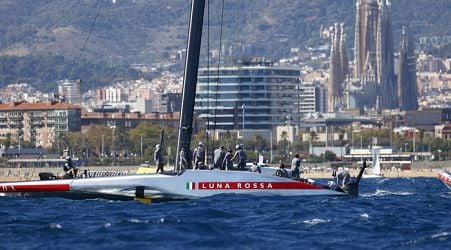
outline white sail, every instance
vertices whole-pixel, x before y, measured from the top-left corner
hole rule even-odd
[[[371,174],[376,175],[381,175],[380,159],[379,157],[380,151],[380,147],[374,146],[373,149],[373,158],[371,170]]]
[[[371,169],[370,169],[368,174],[365,174],[361,177],[364,178],[382,178],[383,176],[383,174],[381,172],[380,159],[379,154],[380,156],[380,151],[381,147],[377,146],[373,146],[372,156],[372,160]]]

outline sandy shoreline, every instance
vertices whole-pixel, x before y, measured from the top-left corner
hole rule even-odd
[[[0,182],[24,181],[31,180],[39,180],[38,173],[41,172],[51,172],[58,176],[62,175],[61,168],[43,169],[22,168],[20,169],[0,169]],[[427,169],[406,170],[400,171],[387,171],[383,172],[385,178],[404,178],[408,177],[411,178],[420,177],[437,178],[437,175],[440,169],[432,169],[427,168]],[[134,166],[129,166],[127,167],[118,167],[90,168],[91,171],[127,171],[131,173],[136,173],[138,167]],[[307,172],[303,174],[303,178],[314,178],[318,179],[320,178],[329,179],[333,178],[331,172]],[[350,173],[351,175],[355,176],[359,173],[355,170],[351,170]],[[81,173],[85,168],[80,168]]]

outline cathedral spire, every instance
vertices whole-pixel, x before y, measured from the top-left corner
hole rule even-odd
[[[329,69],[328,92],[328,109],[327,107],[328,112],[333,112],[337,110],[341,105],[342,97],[343,93],[342,83],[347,73],[347,69],[344,73],[344,67],[343,60],[346,59],[346,69],[348,64],[346,54],[342,55],[345,53],[345,41],[343,36],[344,32],[344,24],[335,23],[330,29],[331,45],[330,54]]]
[[[355,70],[354,74],[356,78],[361,80],[373,78],[378,89],[371,100],[375,100],[368,104],[374,106],[376,99],[376,95],[379,99],[379,104],[382,109],[393,108],[397,108],[397,91],[394,70],[393,43],[391,20],[391,2],[388,0],[356,0],[355,42]]]
[[[340,26],[341,33],[340,40],[340,46],[339,44],[340,51],[340,55],[341,75],[341,79],[340,83],[342,83],[344,79],[345,79],[349,72],[349,64],[347,55],[346,50],[347,46],[346,45],[346,34],[345,30],[344,23],[341,23]]]
[[[416,80],[416,61],[412,42],[409,30],[404,27],[403,26],[400,47],[399,59],[398,72],[398,82],[399,104],[401,110],[418,110],[418,92]]]

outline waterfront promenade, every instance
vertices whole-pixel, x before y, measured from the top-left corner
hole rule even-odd
[[[383,171],[384,177],[391,178],[414,177],[437,177],[437,173],[441,170],[451,171],[451,161],[441,161],[437,162],[413,162],[412,165],[411,170],[392,169]],[[35,180],[39,179],[38,174],[41,172],[50,172],[58,176],[62,176],[63,172],[62,168],[57,168],[41,167],[39,168],[0,168],[0,182]],[[332,174],[329,165],[320,163],[318,164],[303,164],[304,172],[303,176],[306,178],[332,178]],[[80,167],[79,173],[81,173],[85,170],[101,172],[104,171],[126,171],[132,174],[138,170],[139,166],[91,166],[89,167]],[[357,170],[349,169],[351,175],[357,175]],[[166,166],[165,170],[173,169],[173,166]],[[155,169],[155,166],[150,166],[151,171]]]

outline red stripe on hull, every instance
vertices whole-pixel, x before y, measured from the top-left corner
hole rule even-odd
[[[198,182],[198,190],[226,190],[224,189],[236,190],[267,189],[324,189],[323,187],[312,185],[307,183],[299,182]]]
[[[2,185],[0,183],[0,192],[6,193],[17,192],[57,192],[70,191],[70,185],[68,184],[45,184],[47,185],[38,184],[32,185],[34,184],[30,184],[22,185],[24,184],[12,185],[14,184]]]
[[[439,179],[449,184],[451,184],[451,177],[448,176],[442,173],[439,173],[438,175]]]

